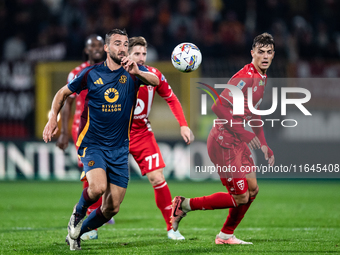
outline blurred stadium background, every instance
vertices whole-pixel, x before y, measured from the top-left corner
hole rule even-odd
[[[85,38],[94,32],[102,36],[114,27],[125,28],[130,36],[144,36],[149,43],[148,54],[148,64],[158,67],[164,74],[181,102],[188,121],[190,120],[190,78],[229,77],[250,61],[250,48],[255,35],[267,31],[273,35],[276,43],[276,56],[267,76],[275,78],[318,78],[321,84],[307,88],[311,91],[313,100],[307,105],[313,114],[313,119],[301,120],[301,130],[294,132],[284,132],[279,128],[275,129],[265,128],[267,138],[275,153],[279,164],[322,163],[339,163],[338,156],[340,141],[339,123],[340,119],[339,107],[340,87],[337,79],[340,75],[340,2],[335,0],[178,0],[174,1],[136,0],[112,0],[108,1],[90,0],[1,0],[0,6],[0,180],[33,179],[45,179],[75,180],[80,176],[76,164],[76,152],[71,143],[65,154],[52,143],[44,144],[41,137],[53,95],[65,83],[68,72],[86,59],[83,52]],[[184,180],[189,177],[188,149],[180,138],[178,125],[164,100],[156,96],[150,119],[167,165],[164,175]],[[190,74],[181,74],[171,66],[170,55],[175,45],[186,41],[195,43],[202,51],[203,61],[200,69]],[[196,135],[197,141],[204,141],[209,128],[204,120],[192,122],[190,127]],[[131,162],[132,177],[137,177],[139,172]],[[270,92],[268,101],[264,101],[264,106],[270,106]]]

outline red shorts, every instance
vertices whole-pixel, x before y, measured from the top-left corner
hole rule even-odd
[[[158,146],[155,138],[153,132],[146,131],[139,135],[132,135],[130,138],[130,147],[129,149],[130,153],[134,158],[139,166],[140,169],[143,176],[147,173],[151,172],[158,169],[164,168],[165,166],[160,150]]]
[[[76,125],[72,125],[72,136],[74,143],[75,146],[77,151],[78,151],[78,146],[76,146],[77,141],[78,137],[78,130],[80,128]],[[83,163],[81,161],[79,157],[78,158],[78,167],[82,168],[83,167]]]
[[[236,194],[234,195],[244,194],[248,190],[248,186],[246,178],[246,174],[251,173],[252,166],[255,166],[250,150],[245,142],[242,142],[232,135],[227,133],[220,134],[216,134],[216,132],[210,132],[207,142],[207,146],[208,152],[210,159],[214,164],[219,175],[223,185],[227,188],[230,194]],[[228,139],[228,143],[224,142]]]

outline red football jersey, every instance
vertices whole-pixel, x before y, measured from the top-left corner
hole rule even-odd
[[[72,131],[76,133],[77,134],[78,133],[80,118],[84,108],[85,100],[88,90],[84,90],[78,95],[75,93],[73,93],[70,97],[76,98],[75,99],[76,103],[76,107],[73,122],[72,127]],[[71,71],[68,76],[67,80],[67,84],[73,80],[76,75],[82,71],[82,70],[90,65],[89,61],[83,63]]]
[[[241,89],[244,95],[244,111],[245,115],[240,117],[248,120],[252,118],[252,114],[248,107],[248,91],[247,93],[248,88],[252,88],[252,93],[253,105],[255,109],[258,109],[262,101],[263,96],[265,87],[267,82],[267,75],[261,75],[256,69],[252,63],[246,65],[231,78],[228,82],[228,84],[236,86]],[[222,104],[228,106],[233,105],[233,97],[229,89],[225,89],[220,95],[222,100]]]
[[[136,135],[145,131],[152,131],[149,119],[148,118],[150,112],[154,97],[156,92],[164,99],[167,101],[171,110],[175,116],[181,127],[182,126],[188,126],[180,103],[178,99],[172,90],[166,79],[162,73],[157,69],[153,67],[147,66],[146,67],[149,71],[157,75],[158,79],[159,77],[160,84],[157,86],[144,85],[140,86],[139,91],[137,96],[137,100],[134,112],[134,117],[133,121],[130,135]]]

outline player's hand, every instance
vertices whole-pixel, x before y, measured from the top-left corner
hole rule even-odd
[[[58,139],[56,143],[56,146],[60,148],[60,149],[64,151],[68,146],[69,140],[69,138],[67,134],[61,134]]]
[[[43,139],[45,142],[46,143],[52,140],[50,139],[58,132],[58,128],[57,119],[55,118],[50,118],[44,129],[43,134]]]
[[[132,60],[127,57],[123,57],[121,61],[121,64],[126,71],[133,75],[135,75],[139,73],[140,71],[136,62]]]
[[[265,145],[262,145],[261,149],[264,154],[265,160],[268,160],[269,165],[272,166],[273,166],[275,162],[275,158],[273,153],[269,158],[269,147]]]
[[[194,140],[194,136],[192,132],[189,127],[185,126],[181,126],[181,135],[184,140],[188,146],[191,142],[195,141]]]
[[[259,149],[261,148],[261,144],[257,136],[255,136],[248,144],[250,148],[250,149],[255,150],[255,149]]]

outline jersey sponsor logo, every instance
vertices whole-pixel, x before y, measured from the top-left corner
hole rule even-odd
[[[113,103],[117,101],[119,97],[119,92],[114,88],[110,88],[105,91],[104,96],[105,100],[110,103]]]
[[[112,105],[102,105],[102,112],[114,112],[121,111],[121,104],[116,104]]]
[[[142,113],[145,107],[145,105],[144,101],[138,98],[136,104],[134,112],[135,115],[138,115]]]
[[[92,159],[90,162],[89,160],[88,166],[92,167],[95,163]]]
[[[122,75],[119,80],[120,83],[125,84],[127,80],[127,77],[124,75]]]
[[[236,183],[239,189],[242,190],[244,189],[244,180],[241,180]]]
[[[149,91],[151,91],[155,88],[153,86],[149,85],[147,87]]]
[[[147,115],[146,114],[136,115],[135,113],[134,118],[135,119],[142,119],[147,118]]]
[[[104,84],[101,78],[97,79],[94,83],[95,84]]]
[[[243,88],[246,84],[246,82],[245,82],[243,80],[239,81],[239,82],[236,87],[238,87],[241,91]]]

